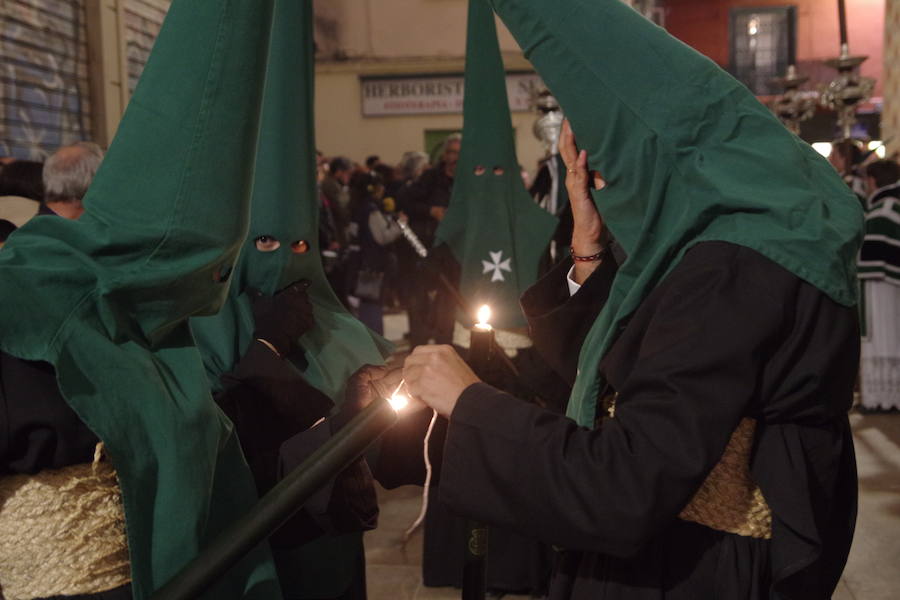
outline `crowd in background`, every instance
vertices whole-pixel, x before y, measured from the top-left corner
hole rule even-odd
[[[383,334],[383,312],[407,311],[410,347],[430,342],[451,343],[456,307],[446,285],[458,282],[459,266],[444,246],[432,247],[437,229],[449,206],[462,139],[458,133],[447,137],[431,162],[426,152],[406,151],[395,165],[373,154],[360,163],[343,156],[318,155],[319,245],[327,277],[340,301],[372,330]],[[76,220],[84,210],[81,201],[102,159],[103,149],[90,142],[79,142],[59,149],[43,162],[0,157],[0,245],[18,227],[37,214],[53,214]],[[861,278],[882,281],[886,272],[890,298],[900,289],[900,261],[897,256],[900,241],[892,230],[900,221],[900,166],[894,158],[879,159],[852,140],[835,143],[829,160],[856,194],[867,216],[867,234],[861,255]],[[867,395],[878,399],[869,404],[864,393],[863,410],[898,409],[900,339],[896,318],[900,303],[891,301],[885,306],[862,312],[865,365],[867,340],[878,330],[885,347],[869,360],[871,372],[877,362],[883,391]],[[406,226],[431,252],[427,259],[418,256],[401,229]],[[533,197],[539,196],[540,174],[531,189]],[[864,293],[862,307],[873,300]],[[864,365],[862,379],[865,393],[866,369]],[[883,286],[869,282],[872,289]]]
[[[426,262],[402,236],[402,227],[407,227],[428,249],[432,246],[438,226],[449,206],[453,180],[462,139],[457,133],[444,141],[434,165],[430,163],[428,155],[422,152],[407,151],[396,165],[387,164],[377,156],[369,156],[364,163],[355,163],[343,156],[328,158],[320,154],[318,167],[320,198],[320,246],[328,279],[339,298],[371,329],[383,334],[383,310],[406,310],[409,315],[411,345],[418,345],[433,339],[439,343],[451,343],[455,306],[437,274],[438,270],[453,283],[458,276],[458,266],[449,254],[441,249],[432,251]]]

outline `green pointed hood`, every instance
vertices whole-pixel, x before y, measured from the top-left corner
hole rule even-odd
[[[449,208],[437,232],[437,242],[446,242],[461,265],[461,293],[475,307],[488,303],[493,311],[492,323],[500,327],[509,328],[524,326],[524,320],[517,299],[536,280],[540,257],[545,252],[557,220],[536,205],[524,187],[516,154],[507,94],[505,71],[499,46],[493,12],[485,0],[469,0],[465,82],[463,141]],[[465,315],[471,321],[475,315]]]
[[[250,344],[255,329],[248,290],[253,288],[269,295],[300,279],[310,280],[309,295],[314,307],[315,327],[300,340],[305,352],[296,362],[308,381],[338,403],[342,402],[344,385],[351,374],[363,364],[380,364],[390,346],[346,311],[333,292],[325,277],[318,246],[318,223],[319,211],[316,176],[313,100],[314,69],[311,2],[286,0],[276,3],[261,120],[261,131],[256,161],[249,232],[233,275],[228,300],[220,314],[191,320],[213,388],[218,387],[220,374],[231,370]],[[277,241],[277,249],[266,252],[258,250],[256,241],[263,237]]]
[[[606,304],[584,342],[568,414],[585,426],[593,423],[599,386],[597,365],[614,340],[619,326],[695,243],[714,240],[731,242],[757,250],[844,305],[856,304],[855,260],[863,224],[859,205],[828,163],[805,143],[787,131],[746,88],[706,58],[674,38],[618,0],[561,0],[552,4],[535,0],[490,0],[493,6],[562,106],[574,129],[580,146],[588,150],[590,167],[601,172],[608,186],[592,194],[605,223],[629,256],[619,271]]]
[[[228,294],[223,275],[231,270],[246,231],[265,62],[273,0],[174,0],[115,139],[84,201],[86,211],[78,222],[50,216],[32,218],[0,252],[0,291],[5,307],[0,313],[0,348],[17,357],[53,363],[61,393],[86,424],[102,439],[118,473],[125,509],[135,599],[145,598],[184,566],[215,535],[255,503],[257,492],[229,422],[213,402],[200,356],[188,326],[188,316],[217,311]],[[280,592],[267,549],[263,545],[243,559],[204,598],[280,598]]]

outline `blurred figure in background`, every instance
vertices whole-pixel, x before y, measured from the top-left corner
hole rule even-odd
[[[340,155],[330,160],[327,174],[321,183],[321,191],[324,197],[323,204],[334,220],[335,232],[334,241],[341,247],[346,246],[346,229],[349,222],[349,197],[348,186],[353,170],[353,163],[347,158]]]
[[[103,150],[94,142],[78,142],[71,145],[62,147],[47,159],[43,168],[43,180],[45,191],[44,202],[38,214],[54,214],[70,219],[78,219],[84,211],[82,201],[103,159]]]
[[[44,195],[44,187],[42,176],[43,164],[35,161],[19,160],[13,160],[4,164],[0,174],[0,197],[13,196],[24,198],[40,202]]]
[[[398,251],[403,241],[397,241],[385,247],[386,253],[386,261],[384,282],[382,296],[382,307],[392,312],[403,310],[403,301],[400,292],[400,276]],[[396,196],[403,184],[398,175],[398,170],[384,163],[379,162],[374,166],[372,173],[381,179],[384,189],[383,197],[380,203],[383,212],[393,218],[398,212]]]
[[[828,160],[841,176],[845,182],[858,197],[863,204],[866,196],[865,183],[862,175],[860,166],[864,158],[863,152],[859,145],[856,141],[847,139],[833,144]]]
[[[327,279],[339,299],[348,309],[346,282],[347,278],[343,262],[348,247],[349,201],[348,184],[353,171],[353,165],[348,158],[341,156],[334,157],[329,161],[321,155],[319,171],[321,178],[319,182],[320,215],[319,224],[319,246]]]
[[[317,176],[317,184],[321,185],[328,173],[328,160],[320,150],[316,150],[316,154]]]
[[[399,181],[403,187],[409,185],[420,176],[429,165],[429,160],[428,155],[424,152],[409,151],[404,153],[398,166],[398,171]]]
[[[413,274],[417,266],[419,259],[412,247],[402,239],[395,246],[395,252],[397,259],[397,269],[399,275],[396,280],[395,288],[398,301],[402,308],[408,308],[411,296],[415,288],[415,278]],[[396,169],[397,177],[393,189],[386,192],[388,196],[393,197],[399,209],[399,199],[404,192],[405,188],[411,185],[429,166],[429,156],[424,152],[408,151],[403,154]]]
[[[894,160],[878,160],[869,164],[865,171],[868,192],[865,233],[858,266],[858,271],[862,286],[862,339],[860,372],[861,402],[860,411],[865,412],[881,412],[900,409],[900,180],[900,165]]]
[[[410,347],[427,343],[432,338],[439,344],[451,344],[456,310],[454,299],[447,293],[438,277],[438,273],[443,273],[454,286],[459,278],[459,266],[446,247],[442,246],[432,250],[429,259],[431,269],[420,269],[412,275],[413,281],[407,304],[410,326]],[[420,177],[400,190],[398,200],[399,207],[409,218],[410,226],[427,248],[432,248],[439,223],[443,219],[450,201],[452,186],[461,147],[462,135],[455,133],[447,137],[443,144],[440,161],[436,166],[423,172]]]
[[[42,176],[43,164],[38,162],[10,159],[0,164],[0,219],[6,220],[16,227],[20,227],[37,213],[44,195]]]
[[[383,299],[385,274],[390,267],[390,254],[388,247],[400,237],[402,230],[386,212],[382,204],[385,190],[384,182],[378,174],[356,173],[351,180],[351,211],[358,249],[348,261],[351,266],[349,270],[352,274],[352,282],[350,294],[359,300],[358,315],[361,321],[378,334],[383,334]],[[405,220],[405,216],[401,214],[399,218]]]
[[[372,173],[376,171],[376,167],[383,164],[379,156],[377,155],[370,155],[366,157],[365,164],[365,171]]]

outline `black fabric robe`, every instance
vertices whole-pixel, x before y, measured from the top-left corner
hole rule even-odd
[[[98,438],[80,419],[64,399],[58,388],[54,369],[49,363],[22,360],[0,351],[0,476],[19,474],[34,474],[42,470],[59,468],[92,462]],[[131,600],[131,586],[127,585],[105,592],[68,598],[75,600]]]
[[[429,456],[432,467],[432,477],[423,535],[422,578],[424,585],[430,587],[462,587],[467,534],[466,519],[456,514],[440,501],[438,492],[444,443],[448,420],[438,417],[429,442]],[[553,562],[553,550],[545,544],[506,528],[489,527],[488,552],[486,562],[486,584],[489,591],[500,593],[515,593],[542,596],[546,593]],[[376,458],[373,462],[375,478],[388,489],[404,485],[424,485],[426,475],[423,454],[423,440],[433,411],[424,410],[404,417],[380,439]],[[496,363],[481,377],[517,394],[517,398],[526,398],[559,409],[559,387],[566,387],[554,373],[546,373],[546,366],[527,349],[519,352],[514,360],[524,381],[514,382],[506,370]]]
[[[847,559],[855,521],[857,488],[853,444],[847,416],[860,353],[856,309],[838,305],[816,289],[754,251],[727,243],[708,242],[696,245],[635,312],[598,368],[618,396],[615,415],[596,429],[581,428],[567,418],[517,400],[484,384],[473,384],[461,396],[449,421],[439,485],[442,501],[456,511],[539,538],[560,548],[550,599],[683,600],[829,599]],[[722,454],[731,434],[744,416],[758,419],[750,470],[773,512],[773,538],[767,541],[725,533],[677,518]],[[562,263],[522,299],[539,351],[566,378],[572,382],[580,344],[607,296],[617,266],[607,259],[571,299],[564,280],[569,263]]]
[[[300,372],[261,343],[254,342],[232,371],[222,376],[223,389],[215,395],[215,400],[235,425],[242,448],[255,478],[260,495],[265,494],[285,475],[299,465],[331,436],[333,423],[349,421],[349,414],[312,426],[330,413],[333,406],[332,400],[307,382]],[[320,490],[270,538],[273,555],[286,600],[305,598],[339,598],[343,600],[357,600],[366,598],[365,571],[361,532],[376,527],[378,508],[371,474],[365,459],[360,459],[339,474]]]

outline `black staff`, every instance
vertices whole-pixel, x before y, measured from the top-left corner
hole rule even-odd
[[[488,547],[488,530],[486,524],[472,520],[467,520],[465,538],[465,555],[462,590],[462,600],[484,600],[486,593],[486,562]],[[478,312],[478,323],[472,328],[468,358],[469,365],[480,376],[484,376],[494,353],[494,331],[488,323],[490,316],[490,308],[484,305]]]
[[[365,450],[397,421],[397,411],[387,399],[379,398],[362,411],[258,501],[249,513],[232,524],[174,577],[151,596],[151,600],[187,600],[197,597],[247,553],[268,537],[304,505],[314,493],[363,454]]]

